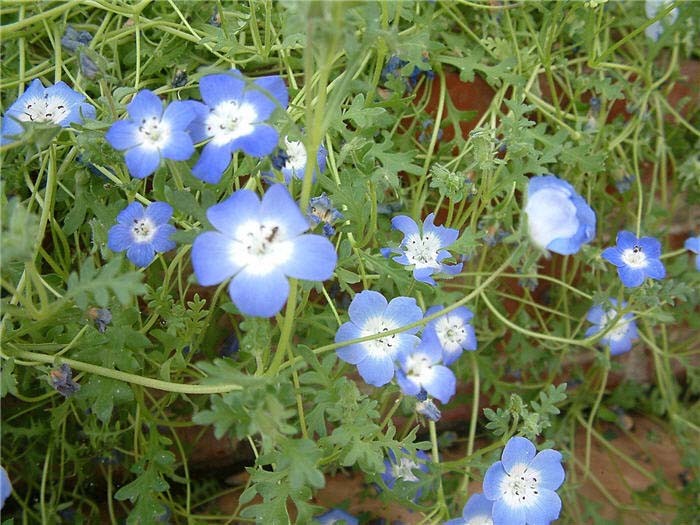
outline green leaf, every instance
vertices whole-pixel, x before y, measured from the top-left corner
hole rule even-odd
[[[0,371],[0,398],[4,398],[8,392],[14,395],[17,395],[17,381],[14,372],[15,363],[13,358],[10,358],[2,360]]]
[[[105,377],[93,375],[81,388],[79,392],[76,396],[87,401],[96,417],[105,423],[108,423],[111,417],[114,406],[134,400],[133,393],[130,386],[126,383]]]
[[[78,307],[84,310],[88,307],[91,298],[99,307],[108,307],[110,300],[110,296],[114,295],[121,304],[127,306],[134,297],[145,292],[145,287],[141,282],[142,274],[135,271],[119,272],[123,258],[117,257],[99,269],[95,268],[92,257],[88,257],[83,263],[80,270],[80,274],[74,272],[69,276],[67,297],[73,299]]]

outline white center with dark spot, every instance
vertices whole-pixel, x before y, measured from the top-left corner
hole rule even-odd
[[[421,386],[430,382],[433,375],[433,370],[431,361],[427,355],[417,352],[408,356],[405,363],[406,377],[414,383]]]
[[[630,267],[635,269],[642,268],[646,267],[648,264],[646,255],[640,246],[635,245],[633,248],[624,250],[622,254],[621,258],[626,265]]]
[[[137,243],[144,243],[151,242],[157,230],[157,226],[153,223],[151,219],[145,217],[141,219],[134,219],[131,228],[133,240]]]
[[[283,226],[270,222],[262,222],[251,220],[239,226],[234,234],[234,241],[231,246],[230,256],[238,265],[246,267],[248,271],[258,275],[268,274],[279,266],[284,265],[292,256],[294,249],[292,242],[286,238],[286,234]]]
[[[212,109],[206,119],[205,123],[208,135],[212,138],[212,142],[216,145],[220,146],[228,143],[238,138],[249,134],[253,132],[254,128],[253,124],[257,118],[257,113],[252,105],[245,103],[240,103],[234,100],[228,100],[222,102]]]
[[[295,172],[300,172],[305,169],[307,161],[307,155],[305,145],[300,141],[289,141],[285,136],[285,152],[288,158],[285,163],[284,169],[289,169]]]
[[[415,265],[416,269],[429,268],[440,269],[441,265],[437,260],[438,252],[442,246],[440,240],[435,234],[429,232],[421,236],[414,234],[407,236],[405,243],[405,254],[410,264]]]
[[[392,474],[395,479],[400,480],[415,482],[419,481],[419,478],[413,473],[413,469],[418,468],[418,464],[414,461],[408,458],[403,457],[399,462],[392,465]]]
[[[170,126],[162,122],[156,115],[149,118],[144,118],[139,122],[138,133],[141,145],[156,149],[166,145],[170,137]]]
[[[24,110],[18,117],[20,121],[43,122],[51,122],[59,125],[70,113],[69,109],[65,100],[59,97],[44,94],[44,96],[31,98],[26,102]]]
[[[397,345],[396,334],[395,334],[368,341],[363,343],[371,356],[388,355],[394,357],[397,350]],[[398,328],[398,325],[380,316],[368,319],[362,329],[362,337],[379,334]]]
[[[631,320],[625,320],[621,318],[616,322],[611,330],[607,332],[606,336],[611,340],[616,341],[625,338],[628,333],[628,326]],[[619,312],[613,309],[611,309],[604,313],[601,319],[601,326],[606,327],[617,317]]]
[[[441,345],[445,349],[452,352],[459,350],[467,338],[467,333],[464,320],[456,316],[448,315],[438,319],[435,324],[435,330]]]
[[[526,506],[530,506],[534,500],[539,498],[539,482],[537,478],[538,472],[530,469],[524,464],[516,464],[511,470],[501,481],[499,489],[503,497],[504,502],[510,507]]]

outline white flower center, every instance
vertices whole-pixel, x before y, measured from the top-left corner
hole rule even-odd
[[[449,351],[455,351],[461,348],[467,337],[467,333],[464,321],[459,317],[447,315],[437,320],[435,326],[435,330],[441,345],[445,349]]]
[[[24,110],[18,117],[20,121],[45,122],[51,122],[59,125],[68,116],[70,112],[66,101],[59,97],[44,94],[44,96],[31,98],[26,102]]]
[[[640,246],[635,245],[633,248],[624,250],[622,254],[621,258],[626,265],[636,269],[637,268],[645,268],[648,264],[646,255]]]
[[[156,148],[163,147],[169,141],[170,135],[170,127],[155,116],[153,116],[149,119],[142,119],[138,129],[138,134],[141,144],[148,147]]]
[[[148,218],[144,218],[140,219],[134,219],[132,227],[132,237],[135,243],[144,243],[151,242],[157,230],[157,226]]]
[[[553,241],[560,238],[566,239],[571,237],[578,231],[579,222],[576,216],[576,207],[570,199],[570,194],[567,190],[555,188],[546,188],[534,193],[528,200],[525,211],[528,216],[528,227],[531,238],[538,247],[545,248]]]
[[[437,259],[439,249],[442,247],[440,240],[435,234],[429,232],[421,236],[414,234],[408,236],[405,241],[405,254],[410,264],[414,264],[417,269],[426,268],[434,268],[439,270],[441,266]]]
[[[621,318],[621,319],[617,321],[611,330],[607,332],[606,337],[612,340],[616,341],[627,336],[628,332],[628,326],[631,320],[625,320]],[[619,312],[613,309],[606,311],[601,319],[601,325],[605,328],[612,320],[616,318]]]
[[[240,137],[250,134],[254,129],[253,124],[257,118],[257,114],[253,106],[245,103],[241,104],[233,99],[222,102],[211,110],[205,122],[208,134],[213,138],[212,142],[218,146],[226,144]]]
[[[307,161],[306,149],[304,145],[301,141],[289,141],[285,136],[285,151],[288,158],[284,166],[285,169],[289,169],[295,172],[299,172],[305,168]]]
[[[408,458],[403,457],[398,463],[392,465],[392,474],[395,479],[400,480],[415,482],[419,481],[419,478],[413,473],[412,469],[418,468],[418,464],[414,461]]]
[[[393,358],[396,353],[396,334],[383,337],[363,343],[368,351],[372,356],[388,354]],[[368,319],[362,329],[362,337],[383,333],[398,327],[391,321],[380,316]]]
[[[433,374],[432,364],[429,358],[425,354],[419,353],[414,353],[407,357],[406,362],[406,375],[411,381],[419,385],[423,385],[429,382]]]
[[[287,262],[292,256],[294,249],[293,243],[287,239],[283,226],[272,223],[262,223],[254,219],[241,225],[234,233],[234,241],[231,247],[230,257],[239,265],[247,268],[247,270],[257,275],[264,275],[269,273]]]
[[[499,488],[503,496],[504,502],[510,507],[529,506],[533,504],[533,500],[539,499],[539,482],[537,478],[538,472],[529,470],[527,465],[523,464],[518,464],[513,467],[509,473],[502,480]]]

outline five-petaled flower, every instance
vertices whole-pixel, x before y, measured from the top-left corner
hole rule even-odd
[[[684,247],[688,250],[696,254],[695,262],[695,266],[698,271],[700,271],[700,236],[695,237],[691,237],[687,239],[684,244]]]
[[[492,512],[494,502],[490,500],[480,493],[472,495],[467,502],[463,509],[462,517],[449,520],[443,525],[493,525]]]
[[[32,123],[52,124],[63,127],[67,127],[74,123],[81,123],[83,117],[94,118],[96,113],[93,106],[85,102],[85,96],[71,89],[68,85],[61,81],[52,86],[45,88],[39,79],[35,79],[26,90],[8,109],[3,119],[0,134],[0,146],[15,141],[16,136],[22,134],[26,125]]]
[[[456,377],[450,369],[438,363],[442,360],[442,348],[434,342],[427,343],[423,341],[412,350],[400,353],[398,359],[401,366],[397,371],[397,382],[404,393],[408,395],[416,395],[423,390],[443,403],[447,403],[456,392]]]
[[[524,210],[527,216],[529,234],[534,244],[542,250],[547,250],[564,255],[570,255],[578,252],[583,244],[590,242],[595,237],[596,219],[594,211],[569,183],[553,175],[532,177],[529,182],[527,203]]]
[[[469,323],[474,314],[466,307],[461,306],[427,323],[424,329],[422,339],[426,342],[437,344],[442,349],[443,355],[442,360],[445,365],[450,365],[460,356],[463,350],[472,351],[477,349],[477,342],[473,326]],[[426,312],[426,317],[435,314],[443,309],[442,304],[429,308]]]
[[[632,347],[632,341],[637,338],[637,329],[633,314],[629,313],[623,314],[611,327],[610,324],[621,314],[620,310],[626,308],[626,303],[622,303],[621,308],[618,308],[616,299],[609,298],[609,301],[614,307],[606,310],[602,305],[595,305],[587,312],[587,320],[594,324],[586,330],[585,335],[589,337],[603,331],[607,331],[605,335],[599,340],[601,344],[609,346],[611,355],[617,355],[629,351]]]
[[[392,259],[400,264],[413,266],[413,275],[416,280],[432,285],[437,285],[431,275],[440,272],[451,275],[458,274],[462,269],[463,263],[450,265],[441,262],[451,256],[450,252],[444,249],[456,241],[460,231],[455,229],[434,225],[434,214],[430,213],[425,219],[421,230],[412,218],[402,215],[392,218],[392,226],[403,233],[404,237],[399,248],[392,248],[391,251],[402,254]]]
[[[336,343],[383,333],[420,320],[424,315],[414,299],[407,297],[396,297],[388,303],[383,295],[376,291],[364,290],[353,297],[348,311],[350,320],[339,327],[335,337]],[[395,363],[401,354],[411,352],[421,340],[414,334],[419,330],[416,326],[405,331],[342,347],[336,351],[340,359],[357,366],[361,377],[368,383],[375,386],[383,386],[391,381],[395,372]]]
[[[337,255],[331,242],[323,236],[303,233],[309,229],[309,224],[284,185],[275,184],[263,195],[262,202],[252,190],[243,189],[237,191],[226,200],[207,209],[207,218],[217,230],[202,233],[194,241],[192,252],[192,263],[199,283],[206,286],[220,283],[230,278],[229,293],[234,304],[247,316],[272,317],[281,310],[289,294],[289,277],[314,281],[321,281],[331,278],[336,265]]]
[[[627,231],[620,231],[617,236],[617,246],[606,248],[602,253],[602,257],[606,260],[617,266],[619,276],[624,286],[629,287],[637,287],[648,277],[655,279],[663,279],[667,273],[660,259],[661,251],[661,244],[657,239],[650,237],[643,237],[639,239],[632,233]]]
[[[284,183],[288,185],[292,178],[300,179],[304,178],[307,159],[306,147],[302,141],[294,141],[285,136],[284,140],[285,146],[281,149],[273,156],[272,161],[273,166],[281,172],[284,178]],[[327,151],[323,145],[320,145],[317,151],[316,162],[320,174],[325,171],[326,165]],[[316,177],[316,166],[313,166],[312,177],[313,181]],[[267,178],[273,178],[271,175]]]
[[[106,133],[105,138],[110,145],[118,150],[126,150],[125,161],[131,176],[141,179],[151,174],[158,168],[162,158],[183,161],[189,159],[195,150],[192,139],[186,130],[196,114],[191,103],[182,101],[172,101],[164,110],[162,100],[149,90],[140,90],[126,107],[130,118],[115,122]]]
[[[399,481],[416,483],[420,480],[416,474],[415,469],[424,472],[428,472],[428,465],[430,458],[426,453],[420,450],[416,450],[416,456],[410,456],[407,450],[403,449],[401,457],[397,459],[393,451],[389,448],[388,457],[384,460],[385,470],[381,476],[387,488],[393,489],[395,484]]]
[[[173,214],[173,208],[165,202],[153,202],[145,208],[138,202],[133,202],[117,215],[117,223],[108,231],[108,247],[115,252],[126,251],[127,258],[137,266],[146,267],[153,261],[155,254],[165,252],[175,248],[176,244],[169,237],[176,231],[175,227],[168,223]]]
[[[547,449],[536,453],[535,445],[526,438],[517,436],[510,439],[504,449],[501,460],[492,465],[485,474],[483,484],[484,496],[494,502],[492,514],[493,525],[508,525],[547,524],[558,518],[561,508],[561,499],[555,491],[560,487],[566,476],[561,464],[562,456],[558,451]]]
[[[191,103],[197,112],[197,117],[189,127],[194,140],[198,142],[209,139],[192,170],[193,175],[206,182],[217,184],[231,161],[232,155],[235,151],[241,150],[247,154],[259,158],[269,155],[277,145],[279,138],[278,132],[271,126],[265,123],[276,108],[286,109],[288,102],[288,94],[286,86],[280,76],[271,76],[261,77],[251,82],[238,71],[233,69],[227,73],[208,75],[201,78],[199,84],[201,94],[204,104],[195,102]]]

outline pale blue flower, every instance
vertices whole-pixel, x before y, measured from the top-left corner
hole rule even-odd
[[[688,250],[696,254],[695,262],[695,266],[698,271],[700,271],[700,236],[695,237],[691,237],[686,240],[683,246]]]
[[[12,491],[12,486],[8,475],[4,467],[0,466],[0,509],[2,509],[6,500],[11,495]]]
[[[300,141],[289,140],[287,136],[284,139],[285,146],[272,159],[273,166],[282,172],[285,184],[289,184],[292,178],[303,179],[305,174],[305,170],[307,163],[307,155],[305,145]],[[316,162],[319,172],[323,173],[326,167],[327,149],[321,144],[317,151]],[[312,180],[316,180],[316,169],[314,165],[314,170]]]
[[[578,252],[583,244],[589,243],[595,236],[596,218],[594,211],[569,183],[560,179],[553,175],[532,177],[529,182],[527,202],[524,211],[527,215],[529,235],[536,246],[543,250],[547,250],[564,255],[570,255]]]
[[[624,286],[629,287],[636,287],[642,284],[646,277],[654,279],[663,279],[667,273],[660,259],[661,253],[661,243],[653,237],[643,237],[639,240],[633,233],[626,231],[620,231],[617,236],[617,246],[606,248],[602,253],[602,258],[614,264],[618,269],[618,274]]]
[[[526,438],[517,436],[510,439],[504,449],[501,460],[492,465],[485,474],[483,484],[484,496],[493,502],[492,519],[494,525],[545,525],[557,519],[561,510],[561,499],[555,491],[561,486],[565,478],[565,473],[561,464],[562,454],[550,448],[536,453],[535,445]]]
[[[672,25],[678,17],[679,12],[678,8],[674,8],[663,18],[654,22],[645,28],[645,33],[647,37],[655,41],[658,41],[667,26]],[[673,2],[670,0],[646,0],[645,5],[645,12],[648,19],[652,19],[656,17],[658,13],[664,9]]]
[[[472,495],[467,502],[463,509],[463,513],[461,518],[451,519],[443,525],[493,525],[492,512],[494,502],[490,500],[480,493]]]
[[[384,460],[385,470],[381,477],[388,489],[392,489],[397,482],[418,482],[419,478],[416,473],[416,471],[427,473],[430,460],[429,456],[424,452],[420,450],[416,450],[416,456],[410,456],[406,450],[402,449],[402,455],[397,459],[393,451],[389,448],[388,453],[388,458]]]
[[[600,339],[600,343],[609,347],[611,355],[616,355],[627,352],[631,349],[633,340],[637,338],[637,327],[632,313],[627,313],[622,316],[604,336]],[[607,330],[610,324],[619,314],[621,309],[626,308],[626,303],[622,303],[621,308],[617,308],[617,301],[611,298],[609,301],[614,307],[606,310],[602,305],[595,305],[587,312],[587,320],[594,324],[586,330],[585,335],[589,337],[603,331]]]
[[[191,103],[180,101],[170,102],[164,111],[161,99],[149,90],[141,90],[136,94],[131,102],[127,105],[128,119],[115,122],[106,133],[105,138],[110,145],[120,151],[125,150],[125,162],[131,175],[140,179],[152,174],[159,166],[163,158],[181,161],[189,159],[195,150],[192,139],[186,130],[196,115]]]
[[[440,364],[442,357],[442,348],[433,342],[422,342],[413,349],[400,353],[398,359],[401,366],[397,371],[397,382],[404,393],[408,395],[416,395],[423,390],[443,403],[447,403],[456,392],[456,377],[450,369]]]
[[[314,518],[313,523],[321,525],[359,525],[359,519],[340,509],[332,509]]]
[[[323,236],[303,233],[309,229],[309,224],[284,185],[276,184],[269,188],[261,200],[252,190],[240,189],[226,200],[207,209],[207,218],[217,231],[204,232],[195,239],[192,251],[192,262],[198,282],[203,286],[213,285],[231,279],[228,290],[233,302],[243,314],[262,317],[272,317],[281,310],[289,294],[288,277],[313,281],[322,281],[332,277],[337,261],[334,245]]]
[[[445,365],[450,365],[460,356],[463,350],[474,351],[477,347],[477,342],[473,326],[469,323],[474,315],[467,307],[461,306],[427,323],[423,332],[423,340],[437,345],[442,349],[443,355],[442,360]],[[425,316],[427,317],[444,309],[441,304],[427,309]]]

